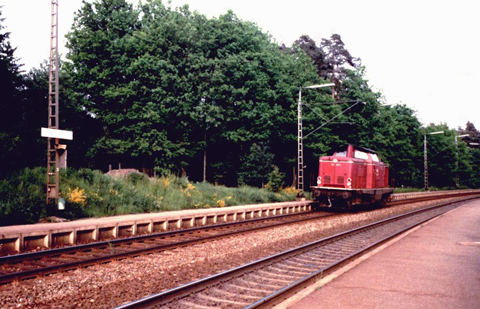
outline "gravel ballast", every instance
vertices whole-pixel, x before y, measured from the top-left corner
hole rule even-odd
[[[222,239],[150,255],[118,261],[36,279],[0,286],[0,308],[110,308],[168,289],[292,248],[359,226],[440,202],[438,200],[434,202],[424,202],[385,208],[359,213],[346,213],[333,217],[289,225]]]

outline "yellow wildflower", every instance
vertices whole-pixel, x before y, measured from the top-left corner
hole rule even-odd
[[[68,201],[79,204],[84,207],[85,205],[86,207],[86,200],[87,196],[84,190],[85,189],[76,188],[72,190],[69,187],[66,197]]]
[[[296,188],[292,187],[287,187],[285,188],[284,189],[283,187],[282,192],[289,194],[297,194],[299,192]]]
[[[165,189],[168,189],[169,185],[169,179],[167,178],[162,178],[162,181],[164,185]]]

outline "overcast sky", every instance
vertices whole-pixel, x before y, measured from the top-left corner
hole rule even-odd
[[[172,7],[189,4],[190,8],[210,17],[217,17],[231,9],[240,19],[254,22],[278,42],[289,46],[304,33],[318,42],[336,32],[340,34],[347,48],[354,57],[360,57],[367,71],[367,77],[373,89],[383,93],[388,103],[402,103],[417,111],[417,116],[425,124],[446,122],[451,128],[464,127],[467,121],[471,121],[480,130],[480,97],[477,93],[480,83],[480,22],[478,4],[473,0],[446,1],[442,0],[388,1],[358,0],[316,1],[298,0],[294,1],[250,0],[172,0]],[[11,32],[10,39],[12,45],[17,48],[16,55],[26,70],[37,66],[49,56],[50,14],[51,0],[1,0],[5,30]],[[59,0],[60,38],[64,36],[71,28],[74,13],[81,7],[82,0]],[[133,4],[139,1],[130,0]],[[65,44],[65,38],[60,45]]]

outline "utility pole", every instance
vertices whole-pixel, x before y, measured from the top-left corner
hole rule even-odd
[[[424,187],[425,191],[428,191],[428,169],[427,152],[427,147],[426,132],[424,135]]]
[[[66,145],[60,144],[60,139],[73,140],[73,131],[59,130],[59,63],[58,40],[58,0],[51,0],[51,27],[50,46],[49,73],[48,114],[48,124],[47,128],[41,128],[41,136],[48,138],[47,147],[47,204],[53,201],[58,205],[59,209],[63,209],[65,203],[58,203],[60,194],[59,189],[59,172],[60,168],[66,168]]]
[[[303,136],[302,113],[302,89],[309,89],[329,87],[334,87],[334,83],[328,83],[330,84],[313,85],[305,87],[299,87],[298,110],[298,136],[297,143],[298,147],[297,168],[297,189],[299,192],[297,198],[305,198],[304,191],[304,172],[303,149]]]
[[[299,90],[298,109],[298,144],[298,148],[297,171],[297,189],[299,190],[299,194],[303,195],[304,188],[303,177],[303,170],[304,172],[303,165],[303,140],[302,117],[302,111],[301,90],[301,86]]]
[[[465,137],[469,136],[469,134],[465,134],[461,135],[455,135],[455,154],[456,164],[455,171],[456,169],[455,176],[455,185],[456,189],[458,189],[460,184],[459,173],[459,169],[458,150],[458,138]]]
[[[206,182],[206,172],[207,154],[206,144],[207,140],[207,130],[205,127],[204,136],[204,140],[205,146],[203,156],[203,182]]]
[[[51,0],[51,29],[50,48],[49,71],[49,83],[48,106],[48,129],[59,129],[59,81],[58,70],[59,64],[58,41],[58,0]],[[59,197],[59,154],[58,150],[59,146],[59,138],[48,137],[47,156],[47,204],[52,200],[54,200],[56,205]]]
[[[431,135],[442,134],[444,133],[444,131],[440,131],[427,133],[425,128],[424,137],[424,187],[425,191],[429,191],[429,182],[428,178],[429,178],[428,169],[428,165],[427,146],[427,135]]]
[[[455,168],[455,188],[458,189],[459,187],[459,175],[458,171],[459,167],[458,156],[458,137],[459,136],[455,135],[455,157],[456,161]]]

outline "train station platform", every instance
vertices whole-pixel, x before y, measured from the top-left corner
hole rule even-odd
[[[83,219],[74,221],[64,222],[9,226],[0,226],[0,256],[45,248],[53,248],[61,246],[85,243],[96,241],[104,241],[122,237],[128,237],[151,233],[159,233],[208,225],[225,223],[310,211],[311,207],[311,201],[293,201],[289,202],[256,204],[214,208],[179,210],[154,213],[133,214],[108,217]]]
[[[340,269],[274,308],[304,309],[335,308],[460,308],[480,308],[480,200],[474,200],[466,203],[462,206],[428,222],[392,240],[354,262]]]

